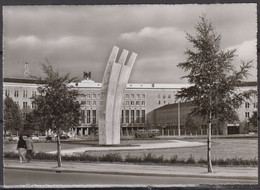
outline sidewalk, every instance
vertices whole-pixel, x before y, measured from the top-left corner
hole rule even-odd
[[[76,162],[62,161],[62,167],[60,168],[57,167],[57,162],[53,161],[42,161],[34,160],[29,163],[19,163],[18,160],[4,160],[4,169],[21,169],[28,170],[47,171],[58,172],[91,173],[113,174],[134,175],[142,175],[165,176],[194,177],[213,178],[246,179],[258,180],[258,167],[223,167],[215,166],[213,167],[214,173],[207,173],[207,167],[197,166],[174,166],[152,165],[140,165],[130,164],[112,163],[82,162]]]

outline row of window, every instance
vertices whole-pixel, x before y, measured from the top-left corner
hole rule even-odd
[[[96,124],[97,111],[95,110],[86,110],[86,113],[85,110],[81,110],[81,118],[80,120],[82,124],[86,124],[85,123],[89,124],[91,123]],[[92,115],[91,113],[92,111]]]
[[[145,101],[126,101],[125,104],[126,106],[131,105],[132,106],[136,105],[139,106],[140,105],[145,106]]]
[[[141,99],[139,98],[145,99],[145,94],[126,94],[125,97],[127,99],[131,99],[129,98],[133,99],[136,98],[137,99]],[[98,99],[96,98],[100,99],[101,98],[101,94],[96,94],[92,93],[94,94],[88,94],[86,95],[87,99],[90,99],[92,96],[92,99]]]
[[[121,123],[145,123],[145,110],[122,110],[121,119]]]
[[[160,97],[165,98],[167,98],[165,97],[171,98],[171,95],[169,93],[168,97],[166,94],[160,95],[162,94],[158,94],[158,98],[162,98]]]
[[[22,97],[27,98],[28,96],[28,91],[22,91]],[[19,92],[20,91],[16,90],[14,92],[14,97],[19,97]],[[9,98],[10,94],[10,90],[6,90],[5,92],[5,96],[8,96]],[[32,91],[31,97],[35,96],[37,92],[36,91]]]
[[[101,97],[101,95],[99,94],[92,94],[92,99],[98,99],[96,98],[100,99]],[[89,99],[91,98],[91,94],[87,94],[86,96],[88,100]]]
[[[245,108],[250,108],[250,103],[246,102],[245,103]],[[257,103],[254,103],[253,106],[255,109],[257,107]]]
[[[127,99],[131,99],[129,98],[133,99],[136,98],[137,99],[141,99],[139,98],[145,99],[145,94],[126,94],[125,97]]]

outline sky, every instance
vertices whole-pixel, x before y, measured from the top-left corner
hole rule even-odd
[[[180,78],[187,74],[176,65],[188,59],[184,53],[187,47],[192,48],[186,37],[187,32],[192,35],[196,34],[194,27],[198,22],[201,15],[206,14],[208,20],[212,23],[215,31],[222,36],[221,47],[225,50],[236,48],[237,50],[233,64],[238,68],[242,60],[253,60],[253,66],[247,81],[257,81],[256,63],[257,59],[256,53],[257,13],[256,4],[229,4],[199,5],[194,4],[190,5],[107,5],[99,6],[95,5],[75,6],[7,6],[3,8],[3,45],[4,55],[3,76],[24,78],[25,63],[28,62],[30,75],[42,75],[41,64],[47,62],[62,74],[69,73],[71,77],[76,77],[82,81],[84,71],[92,73],[92,81],[102,82],[103,74],[113,46],[129,50],[130,55],[132,51],[138,54],[129,81],[133,83],[187,83],[187,79]]]

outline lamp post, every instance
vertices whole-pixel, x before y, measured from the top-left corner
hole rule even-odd
[[[180,138],[181,133],[180,130],[180,102],[178,102],[178,137]]]

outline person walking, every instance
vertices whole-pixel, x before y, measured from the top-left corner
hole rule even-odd
[[[25,155],[26,151],[25,153],[26,149],[26,143],[22,136],[20,136],[18,141],[17,148],[19,156],[20,162],[21,163],[26,160]]]
[[[32,158],[33,154],[34,147],[33,144],[31,136],[28,136],[28,139],[26,141],[26,148],[27,146],[26,150],[26,154],[27,162],[29,163]]]

